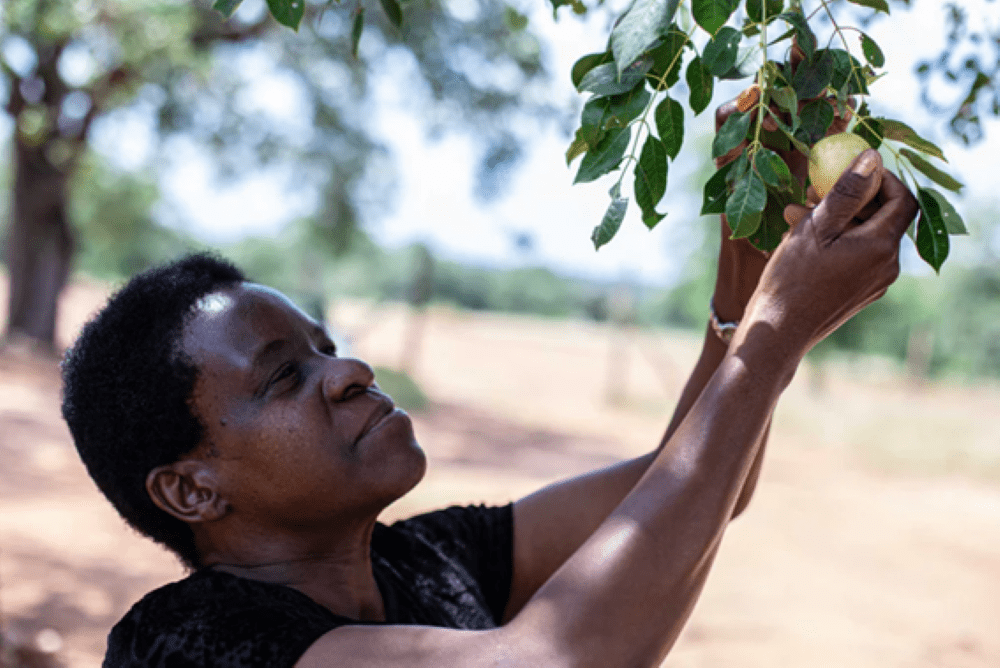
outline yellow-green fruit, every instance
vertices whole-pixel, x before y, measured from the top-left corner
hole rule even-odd
[[[870,147],[866,140],[856,134],[850,133],[839,133],[824,138],[813,146],[810,153],[808,171],[810,180],[817,194],[822,198],[828,193],[845,170],[861,152]]]

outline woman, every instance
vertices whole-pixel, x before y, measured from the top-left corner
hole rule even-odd
[[[818,207],[790,206],[785,215],[793,227],[769,261],[742,242],[723,241],[714,303],[716,320],[740,320],[729,342],[724,327],[709,327],[702,355],[659,447],[646,456],[553,485],[503,508],[451,508],[386,527],[376,522],[381,511],[419,482],[426,464],[407,415],[378,390],[368,364],[339,356],[325,331],[280,293],[248,281],[234,266],[200,255],[136,276],[88,326],[66,359],[64,413],[81,456],[99,487],[132,526],[175,551],[195,572],[146,596],[110,634],[106,666],[469,666],[655,666],[667,655],[696,601],[730,518],[743,508],[755,483],[770,415],[805,353],[846,319],[881,295],[898,274],[898,242],[917,211],[914,199],[871,149],[859,157]]]

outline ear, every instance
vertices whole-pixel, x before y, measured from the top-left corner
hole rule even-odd
[[[152,500],[160,509],[187,523],[201,523],[219,519],[226,515],[230,509],[227,501],[220,496],[215,475],[207,463],[196,459],[185,459],[171,464],[159,466],[150,471],[146,479],[146,489]]]

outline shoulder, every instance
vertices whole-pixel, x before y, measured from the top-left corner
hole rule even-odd
[[[327,631],[350,621],[334,615],[299,592],[287,587],[256,582],[218,572],[203,570],[149,593],[133,607],[109,634],[105,666],[156,666],[179,665],[202,666],[292,666],[308,646]]]
[[[506,541],[510,539],[513,526],[513,503],[501,506],[472,505],[464,506],[453,506],[439,510],[422,514],[394,523],[390,528],[395,532],[405,535],[418,537],[433,544],[443,547],[459,544],[463,547],[484,542]]]

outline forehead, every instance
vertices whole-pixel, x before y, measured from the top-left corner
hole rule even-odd
[[[285,339],[298,332],[307,332],[315,329],[318,325],[281,292],[255,283],[242,283],[235,286],[207,294],[196,303],[192,316],[185,326],[182,339],[182,349],[198,363],[210,360],[224,361],[241,368],[246,367],[260,346],[274,340]]]

